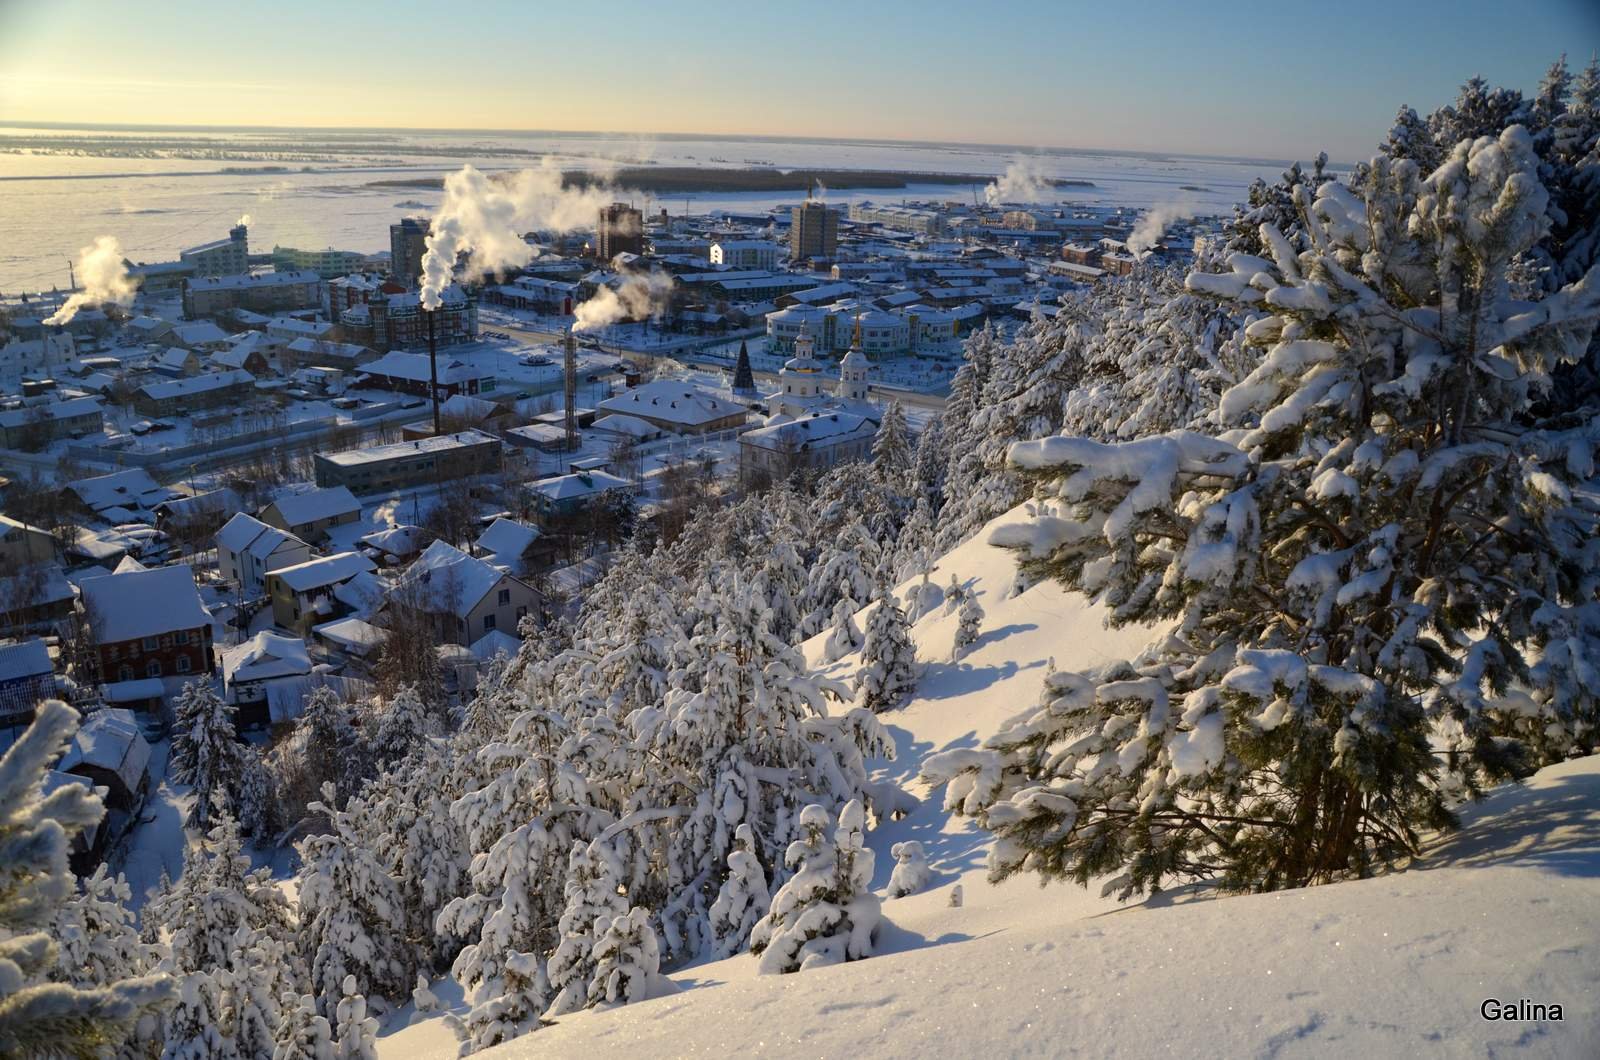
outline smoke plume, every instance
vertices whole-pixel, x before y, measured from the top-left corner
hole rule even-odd
[[[421,299],[424,308],[435,309],[441,304],[440,294],[452,283],[459,254],[469,253],[468,276],[480,276],[526,264],[535,254],[522,235],[537,228],[564,232],[594,224],[600,208],[609,201],[610,190],[601,187],[563,188],[561,169],[548,157],[541,166],[492,179],[469,164],[445,179],[443,200],[432,220],[422,264]]]
[[[92,245],[81,248],[76,276],[83,289],[71,295],[61,308],[43,322],[47,325],[66,325],[82,308],[110,303],[124,306],[132,304],[137,287],[129,275],[119,241],[114,236],[99,236]]]
[[[248,213],[243,213],[236,222],[236,226],[249,226],[252,222],[252,216]]]
[[[1056,199],[1054,186],[1041,169],[1037,160],[1029,157],[1016,157],[1004,173],[986,187],[985,194],[988,204],[994,206],[1003,203],[1037,203]]]
[[[628,275],[618,289],[602,286],[593,297],[576,307],[574,330],[580,332],[600,328],[628,318],[645,317],[664,306],[672,288],[672,282],[668,274],[649,272]]]
[[[1149,253],[1162,238],[1170,225],[1178,221],[1193,218],[1197,211],[1195,202],[1189,200],[1179,200],[1154,205],[1142,215],[1126,241],[1129,251],[1136,256],[1142,257]]]

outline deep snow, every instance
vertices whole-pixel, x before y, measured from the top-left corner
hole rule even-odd
[[[1220,898],[1186,887],[1123,906],[1092,891],[1020,877],[995,887],[985,880],[985,834],[941,811],[940,797],[915,781],[928,753],[974,745],[1035,700],[1049,663],[1074,668],[1132,654],[1149,638],[1146,630],[1105,631],[1099,610],[1047,583],[1006,599],[1015,569],[1010,555],[986,544],[987,531],[945,556],[931,578],[946,587],[951,575],[976,592],[986,613],[981,639],[957,664],[948,664],[957,616],[937,608],[913,629],[925,672],[910,704],[885,717],[895,736],[897,758],[879,770],[923,798],[915,812],[868,834],[878,859],[874,888],[883,891],[894,864],[889,847],[908,838],[923,843],[934,877],[927,892],[886,902],[877,956],[862,962],[788,976],[760,977],[749,954],[673,971],[682,994],[607,1012],[579,1014],[482,1055],[493,1057],[742,1054],[906,1056],[1053,1055],[1122,1056],[1471,1055],[1600,1056],[1600,917],[1600,758],[1549,768],[1525,785],[1505,787],[1466,811],[1463,832],[1436,842],[1413,871],[1306,890]],[[385,1057],[454,1056],[455,1041],[436,1016],[387,1034],[379,1043]],[[1480,1004],[1490,998],[1562,1004],[1563,1023],[1491,1023],[1480,1016]],[[854,672],[853,655],[824,669],[837,677]],[[824,635],[807,644],[808,659],[819,662]],[[965,901],[953,909],[950,891],[959,882]]]

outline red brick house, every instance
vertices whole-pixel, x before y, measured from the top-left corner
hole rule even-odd
[[[211,617],[203,605],[190,568],[185,564],[85,579],[79,589],[96,645],[101,681],[106,684],[152,678],[185,678],[213,673]]]

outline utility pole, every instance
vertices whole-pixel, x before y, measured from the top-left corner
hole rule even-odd
[[[565,437],[564,444],[570,461],[570,453],[577,448],[576,401],[576,348],[572,322],[568,322],[564,337],[564,386],[565,412],[564,419]],[[564,315],[570,316],[573,310],[570,297],[565,300]]]
[[[427,316],[430,369],[430,395],[432,402],[432,415],[434,435],[438,437],[442,432],[437,369],[436,331],[435,321],[437,309],[424,310]]]
[[[69,272],[69,291],[75,291],[76,287],[74,265],[70,257],[67,261]]]

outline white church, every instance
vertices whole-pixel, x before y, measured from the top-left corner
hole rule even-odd
[[[842,462],[869,457],[883,412],[868,400],[871,363],[861,348],[859,326],[851,346],[838,365],[838,375],[830,393],[828,364],[815,356],[814,340],[805,328],[795,341],[794,353],[779,373],[780,390],[771,397],[769,417],[762,426],[740,435],[740,468],[744,479],[783,479],[798,469],[822,470]]]

